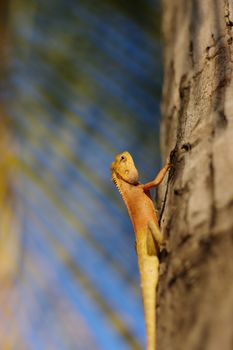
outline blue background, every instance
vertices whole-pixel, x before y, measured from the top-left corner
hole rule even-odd
[[[133,230],[120,196],[111,181],[109,167],[116,154],[127,149],[133,155],[142,181],[150,181],[155,175],[159,166],[159,106],[161,79],[161,51],[158,32],[159,8],[155,1],[130,1],[126,4],[122,1],[79,1],[71,0],[37,1],[17,1],[11,3],[10,18],[10,31],[11,39],[9,73],[8,117],[13,137],[16,142],[17,170],[17,181],[14,187],[20,214],[20,250],[19,269],[14,287],[17,301],[11,321],[3,334],[3,338],[14,329],[17,341],[13,348],[19,350],[64,350],[70,349],[79,350],[118,350],[141,349],[145,347],[145,333]]]

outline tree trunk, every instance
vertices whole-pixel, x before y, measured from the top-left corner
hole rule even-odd
[[[233,2],[217,0],[163,0],[164,74],[161,138],[164,158],[175,147],[175,153],[173,157],[174,166],[167,183],[160,187],[159,198],[163,206],[161,210],[161,226],[167,240],[167,255],[163,254],[160,275],[158,307],[158,350],[233,350],[233,344],[233,130],[233,80],[232,76],[233,60]]]

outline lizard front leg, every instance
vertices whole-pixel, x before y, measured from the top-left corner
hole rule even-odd
[[[146,191],[159,185],[163,180],[167,172],[172,165],[168,162],[167,163],[159,172],[155,178],[155,179],[143,185],[142,186],[145,191]]]

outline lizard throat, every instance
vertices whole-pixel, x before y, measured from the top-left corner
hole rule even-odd
[[[135,177],[134,179],[134,177],[128,180],[127,180],[124,178],[119,174],[115,172],[112,172],[112,178],[115,184],[117,182],[115,181],[126,183],[130,185],[134,186],[139,184],[139,182],[137,178],[138,178],[138,174],[136,179]]]

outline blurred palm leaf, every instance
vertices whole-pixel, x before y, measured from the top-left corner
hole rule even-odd
[[[5,158],[1,165],[2,171],[0,187],[2,221],[0,249],[3,271],[12,270],[15,277],[13,284],[9,285],[1,302],[12,310],[3,314],[2,320],[8,319],[11,325],[2,336],[2,349],[99,349],[142,349],[145,343],[145,337],[133,233],[123,205],[110,180],[109,166],[116,152],[127,149],[133,154],[143,177],[154,177],[155,154],[158,154],[158,142],[152,129],[158,128],[158,102],[161,78],[160,67],[160,45],[155,39],[157,33],[153,30],[151,13],[156,8],[152,1],[135,3],[135,12],[130,15],[130,7],[124,8],[123,2],[103,1],[96,5],[95,1],[41,1],[18,0],[11,4],[10,14],[11,34],[11,53],[7,115],[8,127],[2,130],[4,145],[0,145]],[[15,230],[11,236],[8,254],[6,247],[9,228],[13,223]],[[12,139],[18,147],[8,147],[3,137]],[[148,21],[143,21],[139,10],[142,5]],[[13,167],[14,177],[10,176]]]

